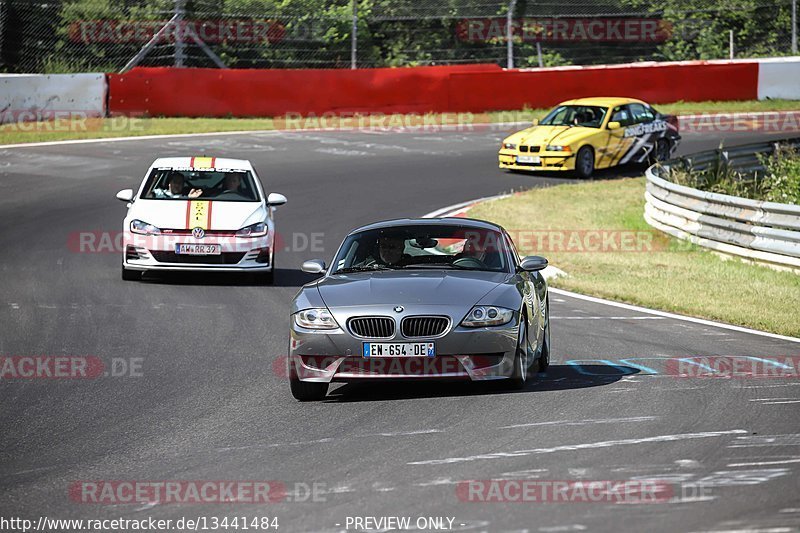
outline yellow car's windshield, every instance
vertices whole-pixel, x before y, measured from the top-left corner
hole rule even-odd
[[[561,126],[578,126],[594,128],[600,128],[608,108],[597,106],[575,105],[563,105],[555,108],[540,122],[540,125]]]

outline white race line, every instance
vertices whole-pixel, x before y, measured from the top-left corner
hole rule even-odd
[[[368,128],[350,127],[348,128],[323,128],[252,130],[246,131],[228,131],[195,133],[150,135],[106,138],[70,140],[23,143],[0,145],[0,149],[35,147],[127,141],[132,141],[189,137],[275,133],[334,132],[358,132],[374,134],[393,133],[419,133],[420,128],[410,127],[382,127]],[[516,126],[530,126],[530,121],[514,121],[512,122],[493,122],[477,123],[466,125],[450,124],[436,125],[437,131],[463,131],[465,127],[476,128],[492,127],[501,128]],[[734,118],[743,117],[752,119],[777,113],[785,113],[793,111],[768,111],[766,112],[720,113],[709,114],[679,115],[677,119],[711,118],[722,116]]]
[[[786,464],[800,463],[800,459],[788,459],[784,460],[771,461],[757,462],[733,463],[727,465],[728,468],[740,467],[763,466],[781,465]]]
[[[666,317],[652,316],[551,316],[550,319],[569,320],[662,320]]]
[[[778,339],[790,342],[800,343],[800,338],[786,336],[718,322],[666,312],[628,304],[621,303],[590,296],[584,295],[561,289],[551,288],[548,290],[553,293],[599,304],[617,307],[623,309],[635,311],[642,313],[714,327],[745,333]]]
[[[554,425],[561,426],[576,426],[596,424],[613,424],[627,422],[631,422],[652,421],[658,418],[654,416],[641,416],[639,417],[618,418],[600,419],[574,420],[562,420],[541,422],[525,423],[499,427],[498,429],[509,429],[529,427]]]
[[[334,132],[381,133],[420,133],[418,128],[409,127],[385,128],[363,128],[354,127],[350,128],[319,128],[297,129],[275,129],[236,131],[149,135],[120,137],[37,142],[0,145],[0,149],[56,146],[65,145],[148,140],[193,137],[240,135],[274,133],[293,133]],[[474,128],[494,127],[501,128],[529,124],[527,121],[517,122],[477,123],[468,125]],[[465,126],[455,125],[436,125],[437,131],[462,131]]]
[[[416,461],[407,463],[409,465],[441,465],[482,460],[488,460],[528,456],[536,454],[546,454],[559,452],[578,451],[588,449],[597,449],[621,446],[671,442],[717,437],[740,434],[748,434],[747,430],[740,429],[655,436],[651,437],[624,439],[569,445],[564,445],[547,448],[538,448],[526,450],[518,450],[507,452],[495,452],[470,456]]]

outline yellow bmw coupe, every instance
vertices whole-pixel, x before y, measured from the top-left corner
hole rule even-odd
[[[595,97],[570,100],[559,104],[540,121],[534,121],[533,126],[513,134],[503,140],[499,153],[499,168],[515,171],[570,171],[583,178],[590,177],[595,170],[631,163],[665,160],[671,157],[680,142],[677,117],[660,113],[641,100],[619,97]]]

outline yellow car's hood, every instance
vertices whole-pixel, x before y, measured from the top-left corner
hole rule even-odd
[[[543,146],[552,145],[571,145],[595,133],[600,130],[593,128],[589,128],[578,126],[555,126],[539,125],[517,132],[504,141],[520,145],[539,145]]]

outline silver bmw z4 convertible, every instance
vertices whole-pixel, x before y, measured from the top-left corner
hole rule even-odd
[[[391,220],[356,228],[344,239],[329,268],[322,260],[307,260],[302,267],[303,272],[321,274],[321,278],[302,287],[292,303],[291,334],[287,371],[293,396],[300,401],[323,400],[331,382],[388,379],[431,379],[506,380],[513,388],[523,388],[533,370],[543,371],[549,366],[550,340],[548,286],[541,272],[547,265],[547,259],[533,255],[520,260],[509,234],[501,227],[490,222],[461,218]]]

